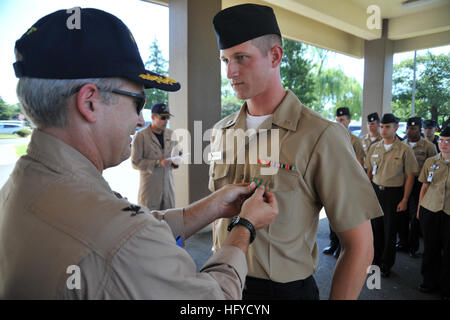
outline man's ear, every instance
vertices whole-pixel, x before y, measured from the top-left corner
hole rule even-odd
[[[283,54],[283,48],[277,44],[270,49],[270,51],[272,62],[272,67],[274,68],[278,67],[281,63]]]
[[[98,114],[98,104],[100,100],[98,88],[93,84],[89,83],[82,86],[78,93],[76,97],[76,107],[79,112],[84,119],[89,122],[96,122]]]

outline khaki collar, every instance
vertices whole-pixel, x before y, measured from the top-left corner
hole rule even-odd
[[[288,90],[287,93],[281,102],[275,110],[272,117],[263,122],[260,128],[263,129],[268,129],[275,125],[286,129],[292,131],[296,131],[301,116],[302,106],[298,99],[292,91]],[[247,104],[245,101],[239,112],[232,118],[226,122],[221,126],[222,129],[233,127],[236,129],[246,129],[246,116]]]
[[[38,129],[34,129],[30,141],[27,151],[27,156],[41,163],[45,166],[58,173],[65,175],[71,175],[82,174],[97,178],[98,181],[102,181],[102,184],[110,190],[108,183],[103,178],[101,174],[92,162],[74,148],[53,136],[46,133]]]

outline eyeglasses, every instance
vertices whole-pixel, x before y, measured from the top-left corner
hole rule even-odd
[[[137,113],[139,116],[146,103],[146,95],[117,89],[111,89],[109,90],[97,87],[100,91],[109,92],[110,92],[127,96],[131,97],[135,99],[135,104]],[[73,90],[67,96],[73,95],[74,94],[78,92],[82,87],[83,86],[78,86],[80,87],[77,87]]]
[[[450,143],[450,139],[446,139],[446,140],[439,139],[438,142],[439,143],[445,144],[449,144]]]
[[[137,113],[139,116],[142,110],[145,106],[146,102],[146,95],[122,90],[116,89],[112,89],[111,92],[114,93],[123,95],[131,97],[135,99],[135,104]]]
[[[162,115],[164,116],[160,116],[160,119],[164,121],[165,120],[170,120],[170,116],[168,115]]]

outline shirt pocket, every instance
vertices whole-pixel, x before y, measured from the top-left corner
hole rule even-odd
[[[222,164],[218,163],[215,161],[213,161],[210,166],[209,174],[210,178],[210,189],[215,190],[217,190],[228,183],[227,175],[228,175],[230,164]]]
[[[276,192],[286,192],[295,190],[299,188],[299,174],[295,171],[288,170],[279,168],[277,174],[273,176],[273,182],[271,187],[271,191]]]

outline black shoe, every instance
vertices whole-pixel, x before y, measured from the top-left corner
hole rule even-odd
[[[418,289],[419,289],[420,292],[425,293],[432,293],[437,291],[439,289],[436,287],[434,287],[423,284],[420,284]]]
[[[419,258],[419,253],[417,251],[411,250],[409,252],[409,256],[412,258]]]
[[[338,259],[340,255],[341,250],[341,246],[339,245],[333,255],[336,259]]]
[[[324,248],[323,253],[328,255],[332,255],[336,250],[338,246],[339,245],[334,244],[330,244],[330,245]]]
[[[381,267],[380,265],[380,269],[382,277],[387,278],[390,276],[390,271],[391,273],[390,269],[382,265]]]
[[[409,246],[401,244],[397,244],[396,247],[396,251],[400,251],[407,252],[409,251]]]

